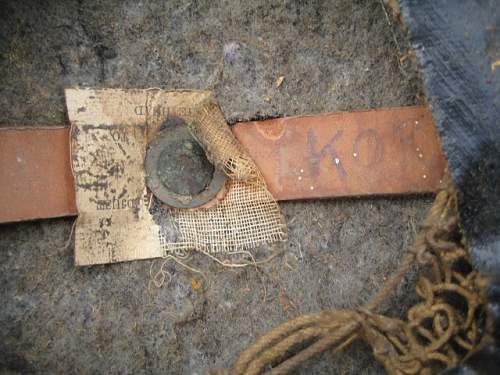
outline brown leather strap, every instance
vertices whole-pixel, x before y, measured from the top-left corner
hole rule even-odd
[[[76,215],[75,195],[70,163],[69,128],[10,128],[1,128],[0,133],[0,222],[7,222]]]
[[[265,121],[238,124],[233,127],[234,134],[246,148],[262,172],[272,194],[279,200],[418,193],[435,191],[444,173],[446,162],[441,151],[431,112],[427,107],[404,107],[357,112],[340,113],[284,118]]]
[[[357,112],[314,115],[235,124],[232,130],[254,159],[262,172],[271,192],[279,200],[418,193],[435,192],[443,173],[446,163],[440,148],[431,113],[427,107],[405,107]],[[0,222],[5,222],[76,215],[73,180],[71,172],[68,128],[0,128]]]

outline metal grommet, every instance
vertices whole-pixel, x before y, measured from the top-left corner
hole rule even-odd
[[[191,135],[184,121],[177,117],[174,121],[168,121],[148,145],[145,159],[146,185],[160,201],[170,206],[178,208],[194,208],[205,204],[214,198],[223,187],[226,180],[225,174],[214,167],[207,158],[205,152],[199,143]]]

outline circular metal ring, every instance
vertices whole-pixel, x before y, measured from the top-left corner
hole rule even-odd
[[[167,123],[163,128],[148,145],[145,159],[146,185],[160,201],[170,206],[178,208],[193,208],[203,205],[212,200],[223,187],[226,180],[226,175],[214,167],[208,160],[202,147],[191,135],[185,123],[177,119],[177,121]]]

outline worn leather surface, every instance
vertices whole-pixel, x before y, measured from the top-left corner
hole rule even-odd
[[[442,177],[446,162],[442,154],[431,114],[427,106],[407,106],[366,111],[334,113],[282,118],[263,121],[241,122],[231,128],[236,136],[253,158],[262,172],[271,192],[277,200],[329,198],[334,197],[412,194],[430,193],[436,190]],[[0,186],[0,223],[76,215],[76,211],[73,177],[70,164],[69,139],[69,128],[32,128],[28,129],[0,129]]]
[[[417,194],[436,191],[443,176],[446,163],[441,151],[431,112],[427,106],[382,109],[366,111],[334,113],[280,118],[271,120],[240,123],[233,126],[233,132],[259,167],[270,191],[276,199],[281,200],[404,194]]]
[[[36,128],[6,128],[0,129],[0,223],[56,217],[71,216],[76,215],[75,191],[70,163],[70,155],[69,132],[68,128],[40,127]]]

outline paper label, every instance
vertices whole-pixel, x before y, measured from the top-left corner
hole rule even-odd
[[[159,228],[149,213],[144,174],[144,159],[147,143],[158,127],[172,114],[189,115],[189,111],[208,95],[208,92],[193,92],[189,91],[169,92],[157,90],[83,89],[66,89],[66,99],[69,118],[72,127],[71,134],[71,158],[75,183],[78,217],[75,232],[75,261],[77,265],[89,265],[158,257],[164,256],[164,252],[159,234]]]

